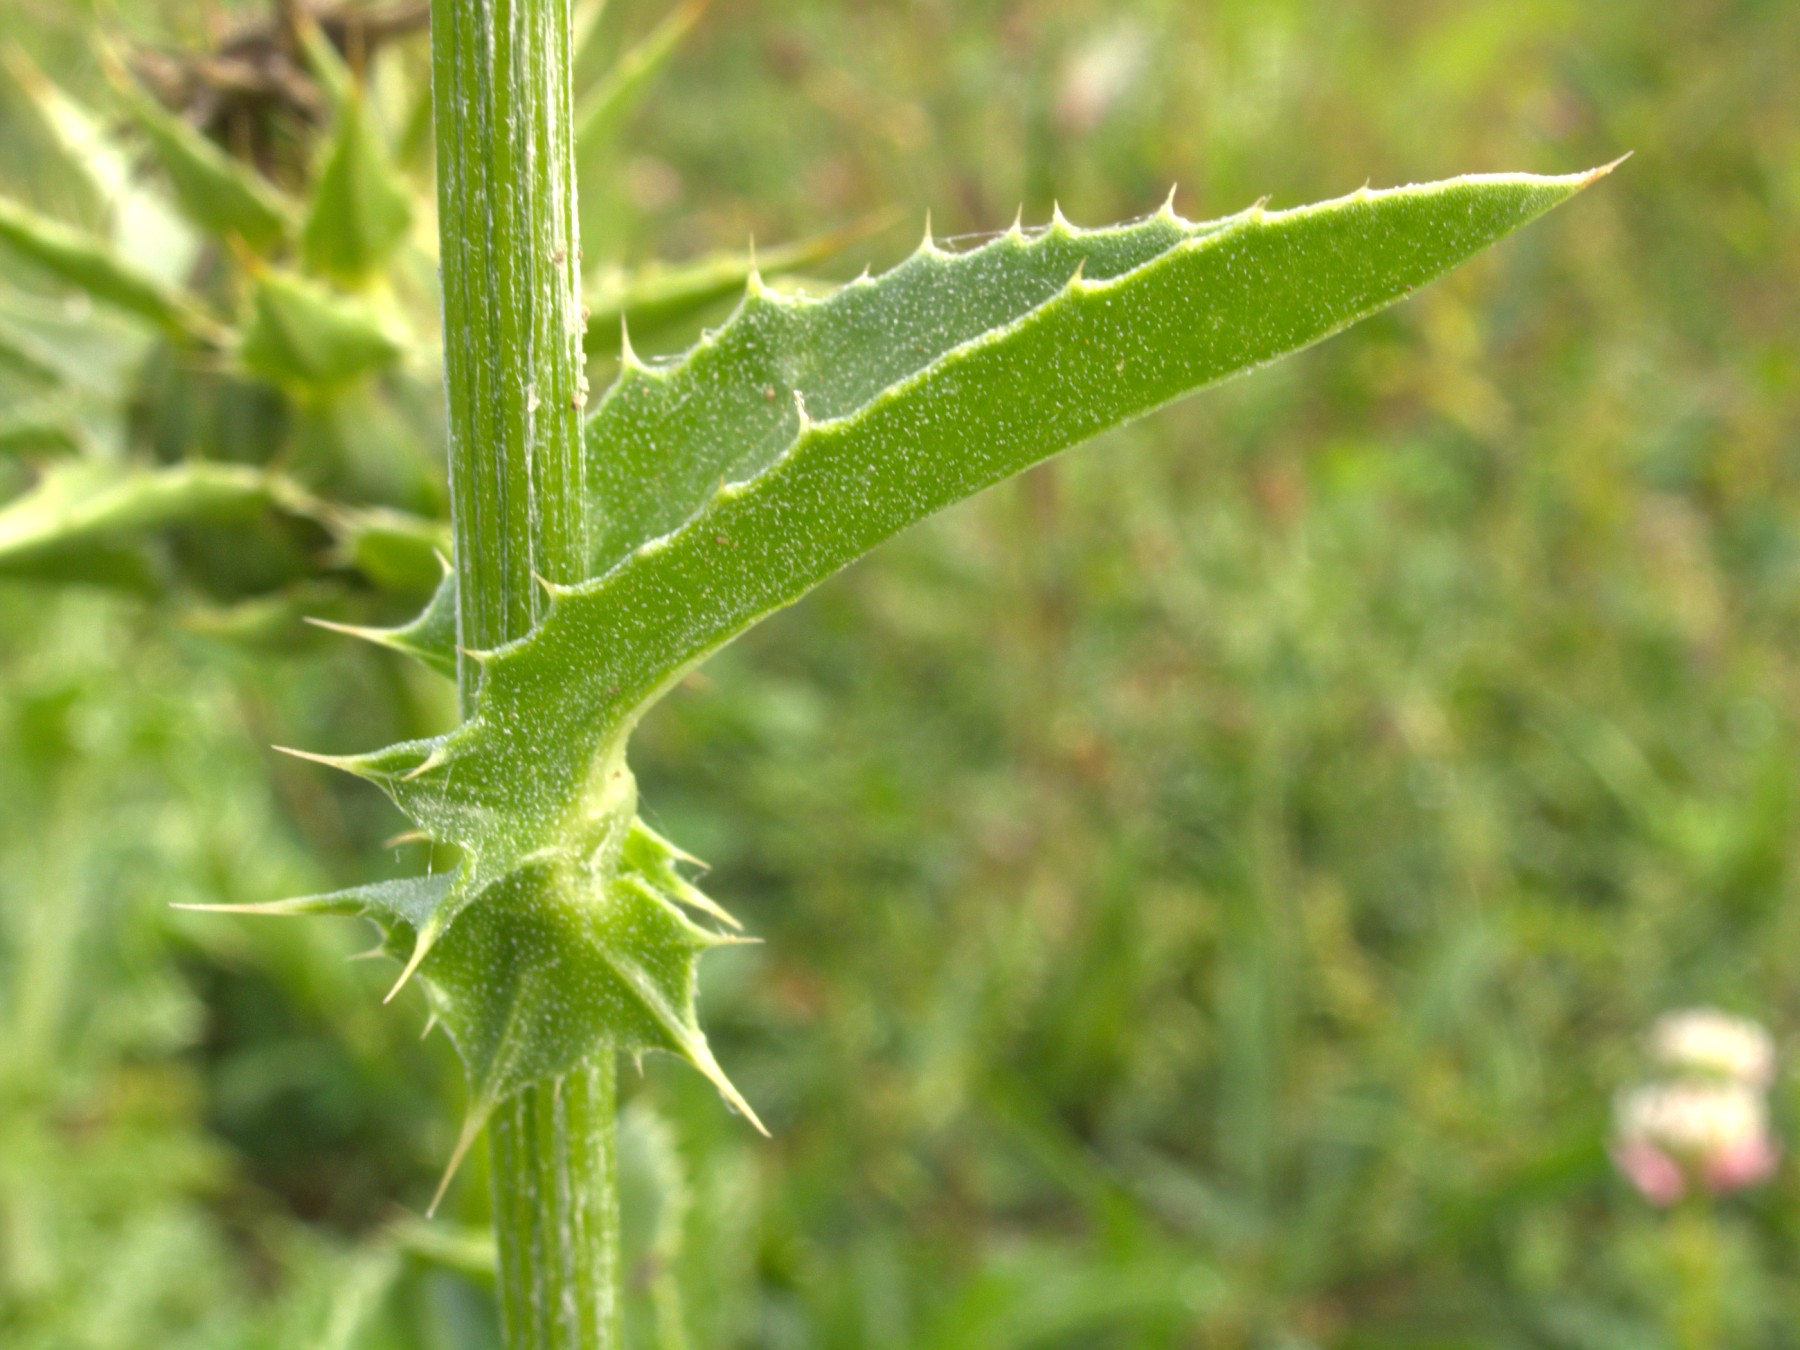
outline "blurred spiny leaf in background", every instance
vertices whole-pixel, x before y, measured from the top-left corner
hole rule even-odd
[[[628,1183],[680,1202],[630,1237],[636,1343],[898,1345],[1781,1345],[1794,1318],[1792,1170],[1761,1197],[1661,1219],[1607,1180],[1600,1141],[1629,1038],[1670,1002],[1709,998],[1794,1026],[1796,487],[1799,256],[1777,223],[1800,210],[1793,6],[1245,3],[717,7],[646,94],[648,115],[589,157],[619,169],[622,194],[584,194],[596,317],[629,289],[605,268],[804,235],[899,200],[933,201],[941,235],[1063,207],[1083,221],[1138,213],[1179,178],[1184,199],[1225,211],[1255,199],[1497,163],[1582,164],[1640,148],[1618,195],[1337,346],[1115,438],[1107,456],[1052,466],[924,528],[691,678],[641,733],[636,770],[656,822],[706,856],[767,949],[723,953],[707,999],[714,1037],[781,1128],[777,1146],[752,1149],[685,1078],[651,1067],[626,1130]],[[7,254],[0,322],[0,467],[12,511],[42,482],[93,516],[123,507],[114,581],[174,608],[174,630],[98,592],[5,586],[0,1089],[0,1341],[31,1345],[490,1345],[479,1245],[423,1237],[367,1197],[421,1204],[447,1146],[459,1070],[371,1006],[384,983],[344,934],[195,923],[160,904],[300,893],[363,880],[401,820],[248,748],[266,742],[376,744],[440,728],[443,695],[379,654],[307,641],[300,615],[382,624],[418,610],[438,579],[442,493],[420,43],[404,31],[340,52],[408,219],[317,237],[305,205],[330,177],[334,97],[301,36],[255,95],[157,78],[143,55],[221,49],[188,5],[133,4],[95,28],[88,5],[21,1],[0,22],[22,53],[0,78],[5,193],[92,241],[199,317],[153,328]],[[199,232],[97,53],[102,31],[147,92],[264,179],[286,218],[271,255]],[[316,296],[398,357],[345,378],[246,378],[240,344],[266,287]],[[205,507],[185,525],[108,491],[197,462],[249,471],[230,507],[175,475],[141,498]],[[620,1],[592,26],[586,68],[598,72],[666,16]],[[15,577],[59,565],[41,542],[6,555]]]
[[[92,89],[81,96],[58,84],[13,36],[4,54],[9,98],[35,148],[33,198],[0,195],[0,351],[16,353],[0,376],[24,387],[4,435],[16,482],[37,482],[0,509],[0,573],[42,575],[103,543],[109,564],[88,574],[177,602],[264,606],[304,595],[328,619],[399,614],[418,607],[436,586],[446,535],[435,252],[428,157],[429,82],[420,49],[424,4],[368,6],[248,8],[220,25],[201,50],[127,45],[113,28],[88,28]],[[615,264],[592,272],[597,353],[612,348],[626,319],[647,342],[741,289],[751,264],[743,250],[635,274]],[[619,54],[591,91],[582,134],[596,146],[618,136],[623,122],[705,7],[691,3]],[[866,226],[764,251],[758,265],[770,277],[821,264]],[[582,14],[590,35],[600,17],[597,3]],[[76,327],[89,352],[67,352]]]

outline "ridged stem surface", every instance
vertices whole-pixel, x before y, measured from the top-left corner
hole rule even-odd
[[[433,0],[432,31],[452,514],[459,588],[458,633],[463,649],[488,649],[527,633],[544,599],[533,575],[557,582],[580,581],[585,563],[584,501],[580,429],[584,396],[572,136],[570,0]],[[464,661],[463,694],[470,698],[475,667]]]
[[[471,711],[479,672],[465,653],[493,648],[528,633],[545,600],[539,580],[580,581],[587,551],[580,425],[584,392],[573,148],[572,39],[570,0],[432,0],[432,39],[451,492],[457,587],[458,676],[465,712]],[[615,1132],[616,1065],[610,1052],[562,1077],[530,1083],[499,1104],[489,1123],[502,1314],[508,1350],[609,1350],[620,1343]]]
[[[508,1350],[597,1350],[621,1345],[617,1303],[619,1251],[615,1138],[617,1066],[608,1052],[598,1061],[560,1078],[527,1086],[501,1103],[488,1123],[503,1321]]]

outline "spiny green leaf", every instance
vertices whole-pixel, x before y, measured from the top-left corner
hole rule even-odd
[[[253,288],[250,317],[244,328],[237,355],[246,369],[274,383],[300,391],[324,390],[393,365],[403,353],[402,344],[368,308],[281,271],[268,271],[257,277]]]
[[[336,126],[317,178],[301,238],[302,256],[309,269],[347,285],[359,285],[376,272],[404,236],[411,219],[411,196],[389,163],[372,123],[362,92],[351,88],[339,102]]]
[[[124,470],[108,465],[78,463],[60,466],[46,473],[34,488],[0,507],[0,573],[40,575],[44,564],[88,550],[100,551],[153,529],[227,518],[240,518],[272,503],[274,491],[269,477],[260,470],[246,466],[196,462],[167,468]]]
[[[558,593],[535,633],[487,661],[476,717],[442,739],[382,752],[369,766],[406,810],[437,835],[478,851],[504,847],[518,857],[554,835],[593,764],[678,675],[752,622],[793,599],[897,530],[1013,472],[1188,391],[1296,350],[1393,301],[1574,192],[1586,180],[1507,177],[1371,193],[1286,213],[1249,212],[1212,226],[1187,227],[1168,213],[1124,229],[1083,234],[1062,224],[1034,240],[1014,231],[965,256],[925,247],[894,272],[808,304],[753,290],[731,322],[672,369],[628,365],[593,419],[591,535],[600,540],[596,581]],[[509,802],[509,829],[494,830],[494,801]]]
[[[236,238],[255,251],[265,252],[287,236],[289,210],[273,189],[254,170],[236,161],[194,127],[133,86],[126,75],[116,75],[123,102],[167,176],[175,198],[188,218],[203,230],[222,239]]]
[[[685,918],[673,903],[628,870],[605,879],[584,867],[562,867],[547,861],[527,863],[494,884],[435,947],[426,981],[434,1010],[466,1062],[479,1112],[527,1082],[568,1072],[603,1044],[632,1053],[653,1050],[675,1054],[702,1070],[743,1113],[754,1116],[724,1078],[699,1027],[695,999],[698,958],[721,940]]]
[[[243,520],[275,501],[284,491],[258,469],[202,462],[157,469],[77,461],[53,465],[30,490],[0,506],[0,575],[67,583],[71,581],[150,595],[166,588],[166,569],[144,546],[147,536],[161,529]]]
[[[685,263],[604,274],[589,292],[585,346],[589,355],[618,353],[627,326],[641,340],[716,303],[740,294],[754,276],[768,278],[796,273],[825,261],[882,223],[877,219],[762,252],[718,253]]]
[[[85,183],[108,219],[114,248],[128,249],[159,280],[170,285],[187,272],[199,244],[190,228],[175,214],[162,194],[147,187],[133,167],[131,151],[113,133],[104,120],[48,78],[20,48],[10,46],[0,53],[7,69],[46,128],[72,174]]]
[[[1185,242],[1205,237],[1243,219],[1190,224],[1165,211],[1133,226],[1079,232],[1062,221],[1031,237],[1018,229],[968,254],[947,254],[926,239],[915,254],[876,282],[863,279],[817,302],[784,302],[752,281],[739,313],[674,366],[646,370],[628,356],[625,371],[588,422],[591,572],[602,573],[641,543],[667,533],[692,516],[723,481],[748,479],[788,448],[798,432],[802,406],[819,421],[842,417],[961,345],[1005,326],[1063,291],[1079,267],[1095,282],[1118,276]]]
[[[164,467],[79,461],[51,466],[32,488],[0,506],[0,574],[82,580],[141,590],[158,589],[157,575],[139,545],[155,531],[245,520],[270,510],[320,526],[334,541],[330,569],[353,567],[378,586],[404,594],[422,594],[443,571],[438,551],[447,543],[442,526],[396,512],[340,507],[318,499],[288,478],[254,466],[194,461]]]
[[[606,1045],[673,1049],[716,1076],[691,1014],[692,963],[711,938],[680,919],[666,879],[674,854],[638,824],[624,741],[647,707],[708,653],[904,527],[1044,458],[1193,390],[1298,350],[1399,299],[1585,187],[1598,173],[1566,177],[1490,176],[1354,196],[1288,212],[1253,210],[1210,226],[1190,226],[1167,212],[1134,226],[1083,234],[1060,222],[1035,240],[1016,230],[964,256],[925,247],[899,269],[819,302],[784,301],[754,287],[730,322],[677,365],[655,371],[630,362],[594,419],[591,445],[599,576],[576,587],[551,587],[548,610],[527,637],[477,658],[483,671],[474,716],[447,735],[327,762],[378,783],[431,837],[461,846],[463,864],[414,931],[406,976],[419,969],[441,1014],[466,1019],[456,1035],[481,1100],[535,1074],[558,1072]]]
[[[611,134],[636,105],[653,80],[707,10],[712,0],[686,0],[622,55],[603,81],[581,100],[576,110],[576,142],[584,153]]]
[[[700,1031],[695,1003],[698,957],[727,940],[692,923],[657,881],[673,865],[668,847],[631,818],[635,795],[621,770],[624,813],[612,813],[571,834],[568,847],[545,851],[482,888],[482,901],[434,947],[424,981],[433,1014],[455,1043],[469,1071],[474,1101],[470,1115],[477,1124],[505,1095],[529,1081],[566,1072],[602,1043],[630,1052],[663,1051],[687,1059],[753,1121],[755,1116],[726,1080]],[[255,915],[354,915],[374,921],[395,954],[417,946],[420,935],[444,929],[443,912],[470,881],[465,871],[381,882],[327,894],[256,904],[201,907]]]
[[[0,416],[0,456],[31,456],[72,454],[79,450],[81,442],[73,420],[58,409],[42,407],[13,408]]]
[[[221,330],[179,294],[129,265],[102,241],[47,220],[19,204],[0,198],[0,242],[95,300],[153,322],[172,335],[200,343],[217,344]]]
[[[349,507],[320,503],[312,508],[313,517],[333,532],[337,564],[356,569],[386,591],[415,597],[440,589],[445,555],[450,546],[447,524],[387,508]]]
[[[390,628],[378,628],[338,623],[319,619],[311,620],[317,626],[355,636],[413,657],[439,673],[453,679],[456,672],[456,587],[454,574],[446,568],[442,579],[423,612],[406,624]]]

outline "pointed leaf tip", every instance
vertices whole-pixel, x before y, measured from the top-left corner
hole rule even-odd
[[[382,1000],[384,1004],[391,1003],[410,981],[434,945],[442,928],[435,919],[418,931],[412,952],[398,978]]]
[[[312,916],[351,913],[348,909],[329,903],[329,897],[307,896],[260,902],[214,903],[172,902],[170,908],[193,912],[258,916]]]
[[[717,1062],[705,1040],[701,1039],[687,1049],[690,1061],[711,1083],[729,1105],[748,1120],[756,1130],[766,1138],[773,1137],[755,1111],[731,1082]]]
[[[456,586],[454,576],[445,564],[445,569],[427,607],[414,619],[397,627],[380,628],[309,617],[306,622],[324,630],[359,639],[414,658],[440,674],[455,678]]]
[[[271,749],[283,755],[335,769],[365,780],[373,781],[381,776],[369,761],[368,756],[332,756],[281,745],[271,745]]]
[[[452,1153],[432,1198],[425,1212],[427,1219],[434,1216],[459,1168],[487,1120],[493,1108],[491,1102],[480,1106],[472,1105],[465,1119]]]
[[[1634,156],[1636,150],[1627,150],[1613,160],[1590,170],[1584,176],[1582,186],[1586,186],[1609,175],[1616,169]]]

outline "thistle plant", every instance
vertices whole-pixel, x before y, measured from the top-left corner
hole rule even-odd
[[[648,38],[598,91],[578,100],[572,77],[583,14],[568,0],[433,0],[430,38],[448,491],[371,489],[353,429],[368,406],[412,408],[435,389],[427,238],[402,157],[380,137],[343,43],[293,5],[289,56],[317,87],[326,130],[298,178],[239,160],[149,95],[119,63],[120,98],[167,191],[114,184],[112,219],[150,212],[218,262],[207,291],[147,272],[106,239],[0,205],[0,243],[128,320],[118,341],[163,351],[203,379],[277,393],[291,418],[334,427],[298,465],[141,457],[112,426],[126,397],[58,385],[36,425],[42,475],[0,511],[0,569],[186,593],[215,584],[218,553],[170,543],[252,520],[285,540],[257,598],[287,608],[348,603],[372,591],[419,592],[419,617],[396,628],[327,620],[455,680],[463,716],[442,734],[358,754],[292,751],[373,783],[453,865],[408,879],[233,907],[261,914],[357,916],[374,922],[400,968],[389,999],[416,984],[468,1070],[469,1108],[446,1174],[487,1127],[503,1318],[513,1348],[617,1345],[616,1059],[660,1051],[686,1060],[759,1129],[753,1103],[715,1058],[697,1017],[697,968],[708,949],[746,940],[723,904],[697,887],[694,860],[643,821],[628,756],[631,733],[662,695],[722,646],[912,523],[1116,425],[1312,344],[1397,301],[1578,192],[1600,175],[1484,175],[1194,223],[1167,203],[1139,221],[1101,229],[1015,223],[974,248],[951,252],[926,235],[905,262],[819,296],[780,289],[750,253],[612,283],[602,294],[584,271],[575,167],[580,138],[599,134],[698,15],[690,4]],[[633,350],[629,320],[692,311],[729,286],[741,292],[728,318],[677,359],[645,362]],[[39,104],[66,143],[100,135],[97,121],[40,81]],[[590,386],[597,323],[618,321],[616,378]],[[842,241],[832,236],[776,254],[783,268],[809,268]]]

